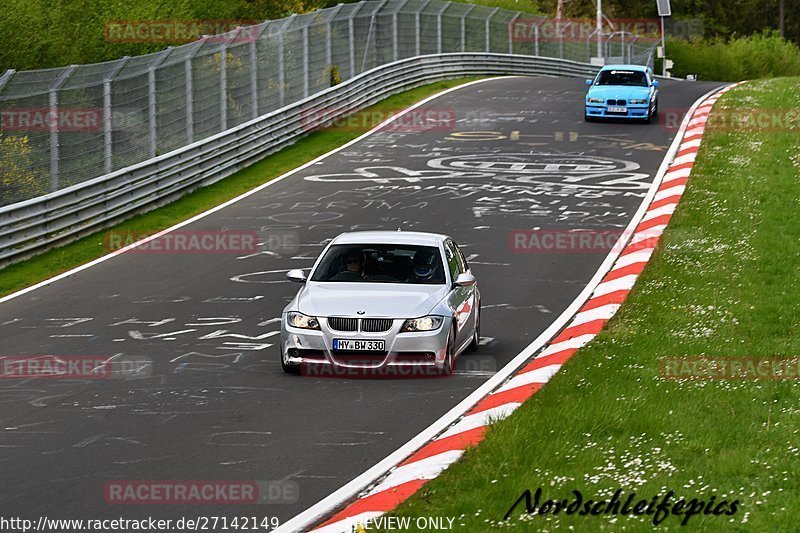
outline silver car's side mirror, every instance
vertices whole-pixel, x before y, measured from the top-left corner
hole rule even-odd
[[[466,287],[474,285],[476,282],[476,278],[470,273],[466,272],[458,275],[454,282],[456,286]]]
[[[588,86],[592,85],[593,81],[594,80],[588,79],[586,79],[585,82],[586,85]]]
[[[651,84],[654,87],[659,87],[659,83],[658,80],[653,80]]]
[[[293,282],[304,283],[308,280],[303,270],[299,269],[294,269],[286,272],[286,277]]]

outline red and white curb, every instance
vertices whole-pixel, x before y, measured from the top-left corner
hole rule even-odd
[[[483,439],[489,423],[505,418],[546,384],[568,359],[597,335],[620,307],[648,262],[682,195],[696,157],[710,112],[717,99],[736,85],[729,85],[698,101],[693,107],[664,162],[672,158],[665,172],[660,172],[652,189],[634,220],[635,228],[620,239],[625,245],[608,270],[564,328],[541,349],[533,358],[497,387],[480,399],[461,417],[391,469],[381,478],[313,531],[320,533],[351,532],[366,525],[375,518],[396,508],[429,480],[434,478],[461,456],[467,447],[476,445]]]

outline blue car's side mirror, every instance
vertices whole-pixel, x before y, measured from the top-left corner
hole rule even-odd
[[[585,82],[586,85],[588,86],[592,85],[592,80],[590,79],[586,79]]]
[[[659,86],[659,82],[657,80],[653,80],[651,84],[653,87],[657,87]]]

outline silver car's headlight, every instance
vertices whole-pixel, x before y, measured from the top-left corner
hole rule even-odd
[[[597,98],[591,97],[587,99],[588,104],[589,103],[597,103],[601,104],[605,101],[601,98]]]
[[[635,104],[633,105],[640,104],[646,104],[648,100],[646,99],[630,99],[629,102],[631,104]]]
[[[287,315],[287,321],[288,325],[297,328],[315,330],[320,330],[319,320],[316,317],[310,316],[297,312],[289,312]]]
[[[438,329],[443,323],[443,317],[437,316],[426,316],[421,318],[409,319],[406,320],[400,330],[400,333],[405,332],[432,331]]]

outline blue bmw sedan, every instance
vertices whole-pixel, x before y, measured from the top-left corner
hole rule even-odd
[[[622,118],[643,120],[649,123],[658,113],[658,81],[654,79],[652,71],[649,67],[641,65],[607,65],[600,70],[594,80],[585,80],[589,88],[585,100],[585,120],[590,121],[603,118]]]

